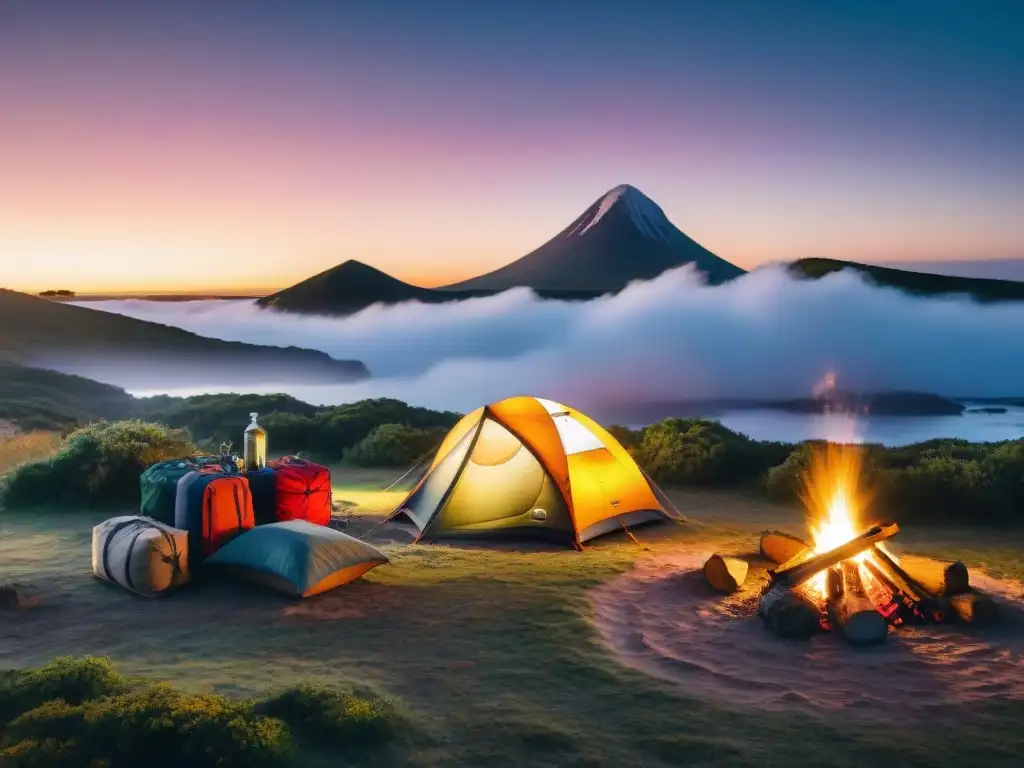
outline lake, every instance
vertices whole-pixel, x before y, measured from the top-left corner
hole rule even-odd
[[[972,413],[968,412],[956,416],[896,417],[892,416],[850,417],[840,414],[803,414],[766,410],[751,410],[726,412],[715,417],[730,429],[747,435],[754,439],[793,442],[811,439],[827,439],[841,441],[879,443],[890,446],[906,445],[937,438],[958,438],[974,442],[994,442],[1024,437],[1024,408],[1007,407],[1005,414]]]

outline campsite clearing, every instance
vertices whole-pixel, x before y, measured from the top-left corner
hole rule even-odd
[[[641,547],[619,532],[588,543],[582,553],[559,547],[515,543],[406,546],[413,533],[379,524],[405,493],[380,491],[393,476],[389,472],[333,468],[336,504],[351,511],[351,531],[384,550],[392,560],[357,582],[301,603],[240,582],[211,583],[148,601],[96,581],[90,573],[90,529],[111,512],[4,512],[0,518],[0,581],[30,582],[42,592],[40,605],[4,615],[0,623],[0,668],[39,665],[59,655],[108,655],[128,674],[166,680],[192,690],[215,690],[233,696],[255,696],[301,681],[370,684],[405,704],[425,735],[399,754],[365,755],[361,764],[425,766],[470,765],[632,766],[810,764],[855,765],[1016,764],[1024,747],[1024,702],[993,699],[961,710],[957,724],[907,728],[895,717],[886,726],[792,710],[767,711],[738,702],[728,705],[621,663],[595,628],[591,595],[632,571],[636,561],[650,563],[684,549],[737,553],[756,549],[757,532],[772,526],[800,530],[801,513],[738,495],[667,490],[678,508],[704,526],[654,525],[635,529]],[[1024,576],[1019,557],[1024,537],[1001,534],[998,538],[966,530],[923,529],[903,544],[1017,580]],[[328,756],[309,756],[308,764],[334,764]]]

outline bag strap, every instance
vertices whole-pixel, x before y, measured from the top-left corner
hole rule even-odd
[[[126,528],[135,524],[137,519],[131,519],[119,523],[113,527],[105,540],[101,558],[101,566],[108,580],[115,581],[109,566],[109,556],[111,545],[117,533]]]
[[[171,564],[172,568],[171,587],[177,586],[183,572],[180,563],[181,552],[177,548],[174,539],[164,527],[155,521],[145,517],[141,517],[121,522],[112,529],[105,542],[102,557],[102,567],[109,580],[115,581],[109,567],[109,554],[111,545],[117,533],[132,526],[138,526],[137,530],[129,545],[125,566],[125,572],[126,588],[135,593],[145,597],[155,597],[156,595],[140,591],[135,586],[131,574],[130,565],[135,544],[144,531],[151,528],[158,530],[168,545],[169,554],[160,556],[162,561]]]

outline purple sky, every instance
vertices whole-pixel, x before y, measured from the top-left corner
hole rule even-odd
[[[36,2],[0,5],[0,283],[16,288],[100,290],[279,287],[354,257],[421,284],[438,284],[484,272],[520,256],[552,236],[609,187],[631,182],[659,203],[674,223],[705,246],[742,266],[815,255],[870,261],[984,259],[1024,255],[1024,2],[925,1],[665,3],[312,2]],[[196,285],[195,269],[167,270],[168,261],[202,267],[204,285]]]

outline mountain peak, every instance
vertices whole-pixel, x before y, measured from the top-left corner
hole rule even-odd
[[[678,231],[658,205],[637,188],[629,184],[620,184],[607,192],[589,208],[585,214],[565,233],[567,238],[583,236],[603,221],[609,220],[613,212],[621,210],[623,215],[619,217],[633,225],[645,238],[670,242],[677,238]]]
[[[604,198],[614,197],[617,198],[627,195],[638,196],[644,199],[649,199],[646,195],[633,185],[624,183],[614,187],[604,194]]]

